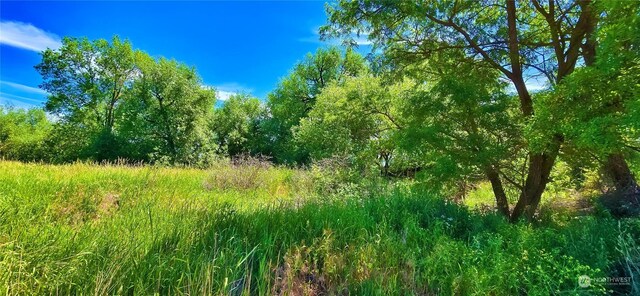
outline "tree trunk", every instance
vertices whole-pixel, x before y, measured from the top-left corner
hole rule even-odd
[[[509,212],[510,214],[509,207],[507,197],[505,193],[504,188],[498,173],[493,167],[490,166],[485,169],[485,173],[487,177],[491,183],[492,187],[496,200],[496,204],[499,212],[506,217],[509,217]]]
[[[620,153],[615,153],[609,155],[605,164],[605,171],[611,178],[617,191],[622,192],[620,193],[640,194],[640,189],[635,178],[633,174],[630,170],[625,160],[624,156]]]
[[[520,218],[524,218],[529,221],[532,219],[537,209],[546,186],[550,180],[550,174],[556,160],[562,141],[562,136],[555,135],[553,146],[548,153],[537,153],[529,156],[529,165],[527,177],[524,188],[521,192],[519,199],[510,217],[511,222],[517,222]]]
[[[615,217],[619,218],[636,216],[640,215],[640,189],[623,156],[620,152],[608,155],[604,168],[606,172],[611,178],[615,186],[615,191],[606,193],[600,198],[601,204]]]
[[[640,189],[635,178],[629,168],[624,157],[621,153],[613,153],[608,155],[603,169],[613,182],[617,192],[623,194],[631,194],[631,196],[640,194]],[[597,41],[594,35],[595,27],[599,20],[596,14],[590,12],[588,19],[589,24],[585,34],[586,40],[582,47],[584,61],[586,66],[590,67],[594,65],[596,58]]]

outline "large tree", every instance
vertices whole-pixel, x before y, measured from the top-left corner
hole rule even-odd
[[[112,159],[117,156],[117,143],[114,131],[116,123],[116,110],[121,102],[128,85],[132,82],[136,74],[135,59],[136,52],[128,41],[122,41],[116,35],[110,42],[103,39],[91,41],[86,38],[79,39],[67,37],[63,39],[61,47],[56,50],[48,49],[42,52],[42,61],[34,67],[42,75],[43,81],[40,87],[50,93],[44,109],[58,117],[61,121],[60,126],[80,130],[85,137],[91,138],[92,148],[80,147],[75,149],[91,150],[92,157],[98,160]]]
[[[296,142],[308,151],[313,160],[317,160],[337,156],[354,159],[362,169],[376,168],[384,175],[389,175],[391,167],[392,160],[397,154],[395,142],[395,135],[403,126],[398,99],[414,85],[410,82],[398,83],[387,86],[383,85],[381,79],[367,74],[356,77],[350,77],[341,82],[331,82],[317,97],[316,104],[307,117],[302,119],[300,125],[295,131]]]
[[[526,81],[532,78],[543,80],[549,85],[556,85],[573,72],[583,56],[588,56],[593,47],[590,41],[596,28],[599,13],[588,0],[578,1],[549,1],[545,3],[536,0],[528,1],[475,1],[471,0],[437,1],[341,1],[328,8],[330,25],[323,27],[324,35],[352,36],[353,32],[366,33],[376,46],[383,49],[388,60],[397,69],[428,60],[433,53],[464,49],[466,54],[459,63],[473,63],[480,61],[498,71],[514,88],[519,101],[519,119],[529,124],[538,120],[536,113],[539,107]],[[535,212],[550,178],[550,174],[564,140],[564,135],[559,132],[551,132],[542,137],[525,137],[529,150],[525,181],[520,191],[518,201],[510,215],[514,222],[522,217],[531,218]]]
[[[212,127],[217,143],[219,152],[228,156],[232,157],[243,154],[257,154],[260,150],[258,141],[263,139],[260,133],[260,124],[266,116],[265,107],[258,99],[245,94],[238,94],[232,96],[225,102],[221,108],[215,110],[215,115],[212,123]]]
[[[420,66],[420,71],[416,71],[413,75],[417,81],[428,81],[417,86],[413,92],[406,93],[403,114],[407,121],[406,127],[402,132],[401,144],[405,149],[416,152],[429,168],[425,173],[434,184],[457,183],[482,176],[490,181],[495,194],[497,209],[505,215],[509,215],[509,204],[507,194],[509,188],[522,188],[524,181],[519,171],[523,160],[523,142],[520,133],[523,124],[514,114],[518,114],[517,101],[506,92],[506,83],[499,79],[500,73],[488,66],[477,62],[459,63],[465,55],[461,52],[436,53],[431,56],[429,63]]]
[[[327,49],[320,49],[314,54],[308,54],[305,59],[296,65],[291,74],[282,80],[274,91],[269,94],[267,104],[270,115],[270,120],[266,121],[263,129],[267,132],[265,139],[269,141],[273,151],[266,151],[265,155],[271,153],[277,162],[288,163],[305,163],[308,159],[308,152],[301,149],[292,142],[292,128],[298,126],[301,119],[307,116],[315,104],[317,96],[323,88],[333,81],[340,80],[350,76],[355,76],[366,70],[364,59],[354,51],[348,50],[344,53],[335,47]]]
[[[545,96],[546,114],[553,114],[561,119],[558,128],[564,134],[571,152],[576,152],[596,164],[600,164],[612,183],[619,193],[636,195],[636,203],[640,190],[634,176],[624,159],[637,159],[640,148],[640,88],[637,83],[640,79],[640,30],[640,6],[631,1],[600,1],[596,3],[599,10],[604,11],[599,26],[592,39],[589,54],[585,56],[585,66],[578,69],[561,83],[556,92]]]
[[[166,162],[172,164],[199,164],[207,162],[213,151],[213,143],[208,128],[208,124],[213,114],[213,108],[215,101],[215,91],[204,87],[194,68],[163,58],[156,60],[141,53],[137,62],[139,71],[136,79],[122,109],[123,124],[121,130],[122,136],[132,149],[142,149],[142,154],[148,156],[150,160]]]

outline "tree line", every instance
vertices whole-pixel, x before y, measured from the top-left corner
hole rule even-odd
[[[66,162],[78,159],[111,160],[120,158],[153,163],[205,165],[218,156],[262,155],[279,164],[300,165],[336,157],[360,173],[402,177],[418,171],[434,188],[464,180],[489,180],[494,193],[498,210],[513,221],[533,217],[558,162],[567,163],[572,178],[579,181],[586,171],[597,171],[624,200],[637,201],[640,190],[632,171],[639,169],[640,129],[640,7],[633,1],[441,1],[340,1],[328,7],[329,23],[320,30],[324,38],[341,38],[350,46],[354,35],[366,34],[375,47],[366,59],[351,49],[325,48],[304,57],[269,95],[265,104],[247,94],[235,95],[215,109],[215,90],[204,87],[195,69],[172,60],[153,58],[115,37],[110,41],[65,38],[60,49],[43,51],[41,63],[36,66],[44,81],[41,87],[51,94],[43,110],[3,110],[0,120],[0,153],[4,158]],[[532,89],[530,79],[544,82],[543,89]]]

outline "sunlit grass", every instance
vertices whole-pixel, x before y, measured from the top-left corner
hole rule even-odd
[[[312,172],[262,166],[255,174],[237,166],[223,165],[207,170],[162,167],[77,164],[58,166],[0,161],[0,293],[30,295],[53,294],[123,294],[306,295],[350,293],[360,295],[465,294],[494,295],[569,293],[604,294],[608,288],[598,284],[586,290],[577,285],[578,275],[606,276],[616,264],[632,265],[637,263],[640,223],[636,218],[620,222],[607,218],[583,217],[561,226],[551,221],[544,225],[509,224],[495,214],[478,214],[466,208],[427,194],[418,188],[404,186],[363,188],[328,196],[313,189],[316,178]],[[257,180],[241,180],[251,175]]]

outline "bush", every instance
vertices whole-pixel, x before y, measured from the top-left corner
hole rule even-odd
[[[4,158],[8,159],[24,161],[39,161],[48,160],[51,155],[44,142],[49,135],[52,129],[52,125],[47,118],[45,112],[40,109],[31,109],[27,110],[19,109],[6,109],[0,106],[0,159]]]
[[[269,171],[272,167],[270,163],[262,159],[249,156],[244,156],[228,161],[220,161],[212,165],[210,169],[211,173],[209,178],[205,182],[205,187],[209,190],[216,189],[229,190],[227,189],[246,190],[254,190],[268,185]]]

